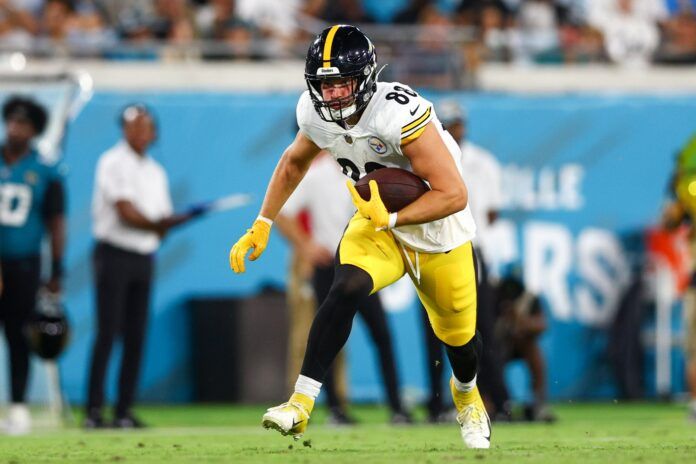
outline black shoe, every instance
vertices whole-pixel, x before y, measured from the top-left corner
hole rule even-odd
[[[89,411],[86,416],[83,423],[83,427],[86,429],[99,429],[106,428],[107,426],[100,411],[94,411]]]
[[[327,425],[340,426],[346,426],[355,425],[357,422],[357,420],[350,416],[343,410],[339,408],[330,408],[328,416],[326,422]]]
[[[129,413],[125,415],[115,417],[112,424],[114,428],[129,429],[134,429],[145,428],[146,426],[144,423],[133,415]]]
[[[552,423],[556,421],[557,417],[549,407],[543,404],[539,405],[529,405],[525,406],[524,411],[524,416],[525,420],[532,422],[541,422]]]
[[[389,422],[393,425],[410,425],[414,423],[413,419],[410,413],[403,411],[398,411],[393,413]]]
[[[548,423],[553,423],[557,421],[557,417],[553,411],[552,411],[548,405],[542,404],[534,407],[534,420],[536,421]]]
[[[498,411],[490,417],[491,421],[494,422],[511,422],[513,421],[513,417],[511,412],[509,411]]]
[[[428,416],[428,422],[432,424],[443,424],[456,423],[457,411],[455,408],[450,408],[452,409],[443,410],[439,412],[430,412]]]

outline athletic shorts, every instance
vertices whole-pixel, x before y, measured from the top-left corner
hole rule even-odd
[[[468,242],[450,251],[441,253],[423,253],[414,251],[398,242],[389,231],[376,231],[374,225],[367,219],[356,213],[349,223],[340,243],[338,253],[341,264],[353,265],[367,272],[373,279],[373,293],[393,283],[408,273],[416,288],[417,293],[427,312],[431,325],[439,339],[451,346],[462,346],[474,337],[476,327],[477,293],[477,282],[472,244]]]

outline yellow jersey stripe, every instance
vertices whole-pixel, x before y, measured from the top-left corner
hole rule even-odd
[[[415,140],[420,137],[426,128],[427,124],[426,125],[407,136],[402,138],[401,141],[401,145],[405,145]]]
[[[330,60],[331,56],[332,42],[333,44],[334,37],[337,31],[341,26],[339,25],[334,25],[329,31],[326,38],[323,53],[323,68],[327,68],[331,67]]]
[[[403,134],[416,127],[420,124],[430,116],[431,110],[432,107],[428,107],[428,109],[419,117],[415,120],[408,124],[402,128],[401,133]]]

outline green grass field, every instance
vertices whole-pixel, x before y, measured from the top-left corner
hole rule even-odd
[[[357,407],[352,409],[362,424],[349,428],[333,428],[325,426],[322,411],[316,411],[307,435],[298,442],[260,427],[261,407],[203,406],[143,407],[137,412],[152,426],[144,431],[108,431],[88,432],[75,428],[54,431],[40,430],[23,437],[0,437],[0,463],[83,462],[209,463],[214,462],[245,463],[342,463],[358,464],[389,463],[493,462],[524,463],[671,463],[696,462],[696,424],[687,422],[684,407],[666,404],[563,404],[555,408],[561,420],[553,425],[521,423],[495,424],[493,431],[493,447],[486,451],[464,450],[456,425],[422,425],[395,427],[385,425],[387,411],[373,407]]]

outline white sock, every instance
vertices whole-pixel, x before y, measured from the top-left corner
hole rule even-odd
[[[689,404],[692,411],[696,412],[696,399],[692,399]]]
[[[463,382],[459,381],[453,372],[452,377],[455,388],[459,391],[465,393],[471,392],[476,386],[477,375],[475,375],[471,381],[467,382]]]
[[[295,392],[300,393],[311,398],[313,401],[319,395],[322,383],[315,380],[311,378],[301,375],[299,375],[295,385]]]

